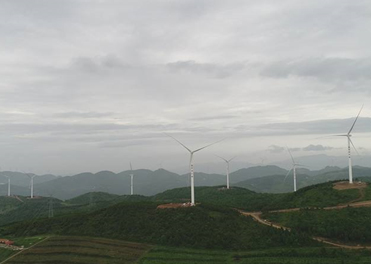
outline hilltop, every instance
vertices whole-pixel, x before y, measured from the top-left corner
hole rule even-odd
[[[333,188],[334,182],[327,182],[303,188],[294,193],[271,194],[267,193],[257,193],[244,188],[234,187],[228,190],[221,186],[217,187],[195,187],[196,199],[197,202],[242,209],[250,211],[261,211],[301,207],[318,207],[331,206],[352,201],[360,197],[359,190],[355,189],[343,190],[337,190]],[[177,188],[177,189],[169,190],[155,196],[154,197],[155,200],[171,202],[182,202],[189,201],[190,188]]]

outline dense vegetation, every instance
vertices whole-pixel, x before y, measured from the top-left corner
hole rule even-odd
[[[301,210],[296,212],[282,213],[269,213],[262,216],[274,222],[280,223],[285,226],[292,228],[297,231],[307,233],[305,234],[325,237],[338,240],[347,243],[371,243],[371,208],[356,208],[349,207],[339,210]]]
[[[282,246],[300,246],[311,245],[315,243],[308,237],[296,233],[273,229],[267,226],[263,226],[255,222],[250,218],[240,215],[237,211],[214,206],[202,205],[189,208],[167,209],[156,209],[157,204],[149,203],[123,203],[87,214],[67,216],[20,223],[4,227],[0,231],[0,235],[10,235],[21,236],[41,234],[54,234],[95,236],[166,245],[202,248],[237,249],[260,248]]]
[[[306,187],[294,193],[278,194],[264,194],[258,193],[242,188],[234,187],[230,190],[220,187],[196,187],[196,198],[197,202],[236,208],[252,211],[263,211],[289,208],[318,207],[333,206],[341,203],[345,203],[359,198],[360,194],[358,190],[343,190],[341,191],[333,189],[333,182],[320,184]],[[190,189],[188,188],[176,188],[178,189],[169,190],[155,196],[153,197],[157,200],[171,202],[182,202],[189,201]]]
[[[49,210],[52,206],[54,216],[59,216],[69,214],[92,212],[92,211],[108,207],[123,201],[134,202],[150,200],[150,198],[148,197],[137,195],[122,195],[122,196],[99,192],[91,192],[66,201],[57,200],[59,199],[42,197],[35,199],[28,199],[25,197],[19,197],[23,202],[12,197],[11,198],[5,197],[0,197],[1,198],[0,202],[3,201],[0,205],[0,216],[0,225],[27,220],[34,220],[38,218],[45,218],[49,217]]]

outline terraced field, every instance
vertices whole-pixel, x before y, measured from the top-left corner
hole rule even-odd
[[[194,264],[219,263],[262,264],[280,264],[278,263],[290,264],[370,264],[371,251],[350,251],[334,248],[326,248],[322,247],[312,248],[281,248],[269,249],[240,252],[189,249],[162,247],[155,247],[149,251],[146,255],[139,260],[138,264]]]
[[[77,263],[81,264],[85,263],[106,264],[115,264],[136,263],[140,258],[144,254],[152,247],[145,244],[132,243],[123,241],[99,238],[79,237],[51,237],[44,241],[27,250],[26,250],[5,262],[7,264],[18,264],[22,263],[26,264],[33,263],[37,264],[48,263],[59,264],[57,263],[70,264]]]

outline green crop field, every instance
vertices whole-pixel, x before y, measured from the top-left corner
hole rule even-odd
[[[51,263],[55,264],[60,263],[74,263],[115,264],[136,263],[141,256],[149,250],[151,246],[145,244],[141,244],[109,239],[85,237],[68,237],[63,236],[59,237],[51,237],[18,255],[6,262],[6,264],[17,263],[36,263],[34,264]]]
[[[312,248],[281,248],[249,251],[243,252],[220,251],[208,250],[198,250],[181,248],[159,247],[155,247],[140,259],[139,264],[174,264],[172,263],[182,264],[229,263],[254,264],[340,264],[370,264],[371,251],[348,251],[335,248],[326,248],[322,247]]]

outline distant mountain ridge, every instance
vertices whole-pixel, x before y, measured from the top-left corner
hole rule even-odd
[[[41,196],[51,196],[63,200],[72,198],[90,192],[105,192],[120,195],[125,195],[130,194],[130,174],[134,173],[134,194],[149,196],[171,189],[189,186],[189,174],[180,175],[163,169],[153,171],[145,169],[140,169],[132,171],[124,171],[116,174],[110,171],[103,171],[96,173],[85,172],[73,176],[57,177],[49,175],[35,176],[34,194]],[[291,192],[293,188],[292,171],[284,181],[284,177],[289,171],[274,165],[268,165],[245,168],[235,171],[230,174],[230,181],[233,186],[243,187],[258,192]],[[298,176],[298,188],[332,180],[347,179],[347,168],[343,169],[333,166],[329,166],[323,169],[312,171],[306,168],[301,168],[297,170]],[[219,174],[210,174],[199,172],[195,172],[195,186],[217,186],[226,184],[226,176]],[[26,174],[14,173],[11,175],[11,194],[29,195],[29,180]],[[371,176],[371,168],[366,167],[354,166],[354,177],[364,177]],[[0,195],[6,195],[8,187],[4,184],[0,186]],[[6,183],[7,179],[0,172],[0,183]],[[18,182],[22,182],[20,186],[17,185]]]

